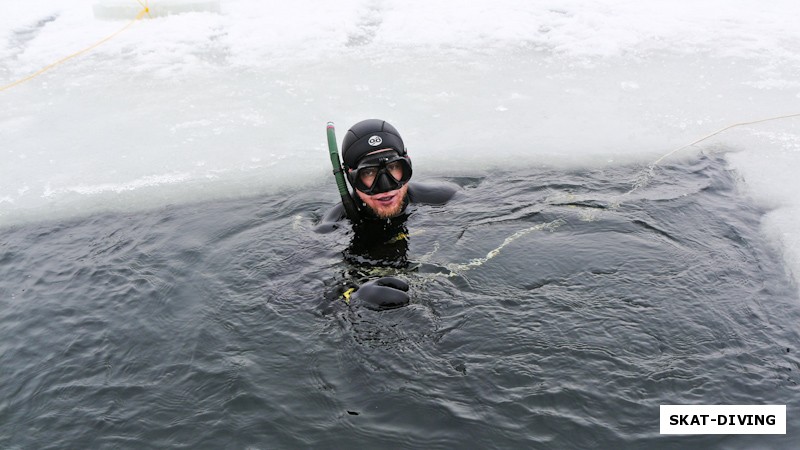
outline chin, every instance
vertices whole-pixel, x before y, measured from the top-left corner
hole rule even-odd
[[[403,205],[401,201],[396,207],[388,208],[372,208],[374,213],[380,218],[385,219],[392,218],[397,216],[401,214],[403,210]]]

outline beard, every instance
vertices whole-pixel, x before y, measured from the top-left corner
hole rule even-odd
[[[399,202],[396,205],[388,207],[369,207],[375,215],[382,219],[386,219],[394,217],[399,215],[403,211],[405,204],[405,195],[403,195]]]
[[[359,191],[357,191],[360,198],[363,204],[372,214],[381,219],[386,219],[398,216],[403,212],[407,203],[408,189],[407,184],[398,190],[392,203],[388,205],[383,205],[376,200],[386,195],[387,194],[378,194],[373,196],[369,196]]]

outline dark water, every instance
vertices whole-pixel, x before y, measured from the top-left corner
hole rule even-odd
[[[320,236],[309,231],[314,221],[335,199],[332,181],[306,191],[237,201],[175,206],[147,213],[95,216],[75,221],[19,226],[0,230],[0,448],[270,448],[376,446],[443,448],[795,448],[800,439],[800,300],[779,259],[758,231],[763,211],[742,198],[721,157],[710,156],[661,168],[648,186],[623,197],[641,167],[622,167],[584,171],[529,170],[450,180],[465,186],[462,196],[445,207],[418,207],[409,218],[408,268],[355,268],[374,276],[392,272],[411,282],[412,305],[380,312],[324,299],[354,268],[343,259],[351,234],[343,230]],[[659,404],[787,404],[786,436],[659,436]]]

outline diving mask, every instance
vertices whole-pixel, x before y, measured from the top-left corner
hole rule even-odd
[[[411,162],[408,157],[400,156],[393,150],[387,151],[365,156],[359,162],[358,166],[348,174],[351,185],[360,191],[368,195],[374,195],[399,189],[408,182],[412,174]]]

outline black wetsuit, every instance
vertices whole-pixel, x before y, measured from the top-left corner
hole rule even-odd
[[[409,215],[408,205],[441,205],[446,203],[459,191],[456,186],[448,184],[410,183],[403,212],[398,216],[387,219],[377,217],[357,196],[353,196],[360,211],[361,217],[359,221],[353,224],[353,235],[349,247],[342,253],[349,266],[344,275],[344,279],[337,279],[332,285],[333,289],[325,295],[332,300],[339,298],[347,290],[385,281],[387,277],[369,282],[371,269],[380,267],[405,270],[408,266],[407,254],[408,246],[406,221]],[[314,230],[319,233],[328,233],[339,228],[345,221],[346,216],[344,206],[340,203],[328,211]],[[374,293],[369,301],[379,305],[382,300],[378,297],[392,296],[394,290],[371,286]],[[369,290],[363,289],[362,293],[366,294]]]

